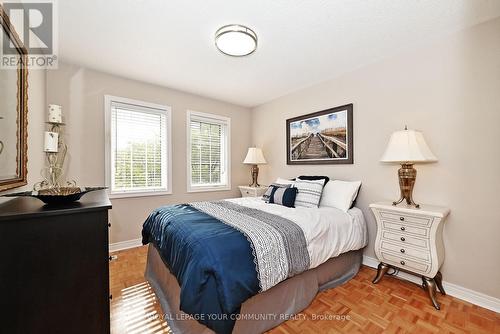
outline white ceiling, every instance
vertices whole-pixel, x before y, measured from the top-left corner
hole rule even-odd
[[[448,33],[500,16],[500,0],[271,0],[105,0],[58,0],[59,20],[59,53],[62,60],[130,78],[161,85],[250,107],[258,105],[301,88],[333,78],[362,66]],[[255,53],[246,58],[233,58],[222,54],[214,47],[214,33],[221,25],[236,23],[247,25],[257,33],[260,45]]]

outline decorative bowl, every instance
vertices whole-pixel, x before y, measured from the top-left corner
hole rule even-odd
[[[80,200],[82,196],[89,192],[98,190],[107,189],[107,187],[61,187],[57,188],[42,189],[37,191],[29,191],[25,192],[13,193],[2,195],[8,197],[12,197],[25,196],[34,197],[42,201],[47,204],[52,205],[62,204],[74,202]]]

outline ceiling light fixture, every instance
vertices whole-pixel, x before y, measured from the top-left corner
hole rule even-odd
[[[257,35],[253,30],[245,26],[237,24],[233,24],[220,27],[215,34],[215,45],[221,52],[229,56],[240,57],[249,55],[255,51],[257,47]]]

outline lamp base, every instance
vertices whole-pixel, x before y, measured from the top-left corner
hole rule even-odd
[[[413,168],[413,164],[408,163],[404,163],[398,171],[400,189],[401,195],[399,200],[392,203],[395,206],[399,204],[404,201],[409,205],[415,206],[416,209],[420,208],[420,205],[415,203],[412,197],[412,194],[416,178],[417,172],[415,168]]]
[[[260,187],[260,186],[257,181],[258,177],[259,169],[257,165],[255,165],[257,164],[253,165],[251,170],[252,180],[252,184],[248,185],[251,187]]]

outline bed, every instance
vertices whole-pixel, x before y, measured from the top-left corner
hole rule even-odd
[[[307,307],[319,291],[340,285],[355,276],[359,269],[362,258],[362,250],[368,242],[365,221],[361,210],[355,207],[345,212],[331,207],[309,208],[290,208],[279,205],[266,203],[259,198],[246,197],[213,202],[203,202],[163,207],[155,210],[143,225],[143,243],[149,245],[146,271],[145,275],[160,301],[166,319],[174,333],[261,333],[280,324]]]

